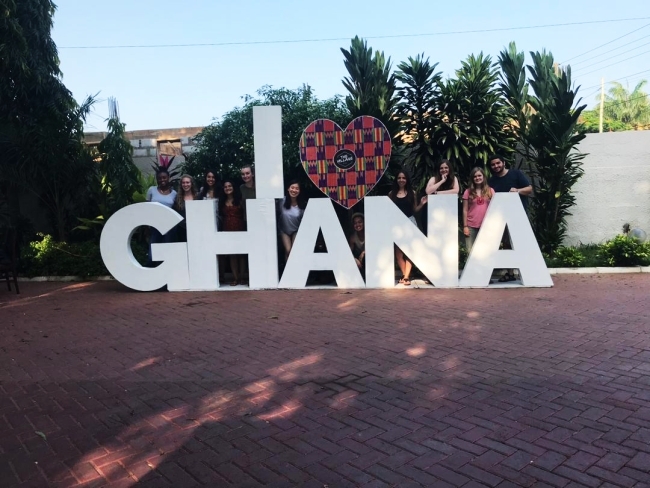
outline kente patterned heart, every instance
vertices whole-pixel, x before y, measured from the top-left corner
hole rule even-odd
[[[346,208],[350,208],[360,201],[376,184],[386,171],[391,153],[391,141],[389,132],[381,121],[371,116],[363,116],[353,119],[344,131],[333,120],[321,119],[312,122],[304,131],[300,140],[300,155],[303,166],[309,177],[320,190],[331,199]]]

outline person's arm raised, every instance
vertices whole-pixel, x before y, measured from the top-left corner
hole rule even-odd
[[[427,195],[433,194],[442,183],[442,181],[438,183],[435,182],[435,177],[431,177],[429,181],[426,186],[425,191]]]
[[[437,194],[458,194],[460,189],[459,184],[457,177],[454,177],[454,183],[453,188],[449,190],[437,191]]]
[[[414,204],[414,208],[415,212],[417,212],[421,210],[423,206],[427,203],[428,199],[426,195],[421,198],[419,205],[417,202],[417,196],[415,192],[413,192],[415,197]]]

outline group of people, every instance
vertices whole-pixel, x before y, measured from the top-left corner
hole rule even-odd
[[[147,201],[160,203],[174,209],[185,217],[185,203],[189,200],[217,200],[217,219],[219,231],[244,231],[246,227],[246,201],[256,198],[253,166],[247,165],[240,169],[242,184],[237,186],[230,178],[219,182],[217,172],[207,171],[202,187],[198,188],[190,175],[181,175],[178,193],[172,188],[168,171],[162,170],[156,174],[157,186],[148,189]],[[473,168],[462,196],[463,233],[465,237],[467,251],[471,250],[492,198],[496,192],[515,192],[519,194],[525,210],[532,187],[528,179],[521,170],[506,167],[504,158],[496,154],[489,157],[490,179],[480,167]],[[434,176],[427,183],[424,196],[418,199],[407,171],[400,170],[396,176],[388,196],[403,213],[417,226],[416,215],[427,203],[430,195],[452,194],[459,195],[461,187],[450,160],[444,159],[440,163]],[[301,222],[306,204],[303,188],[297,180],[293,180],[286,186],[284,198],[278,207],[278,233],[286,261],[290,253]],[[351,218],[352,227],[349,238],[349,244],[356,263],[362,274],[365,274],[365,223],[363,213],[355,212]],[[245,284],[246,262],[242,255],[227,256],[233,276],[230,285]],[[151,243],[179,241],[186,241],[186,228],[184,220],[175,231],[163,236],[155,229],[151,229]],[[395,247],[395,258],[401,273],[399,283],[406,286],[410,285],[411,273],[413,265],[400,249]],[[511,271],[506,271],[499,281],[510,281],[516,279]],[[509,248],[510,241],[506,231],[503,241],[504,248]]]
[[[156,185],[149,188],[146,197],[146,201],[159,203],[175,210],[185,218],[186,202],[192,200],[217,200],[217,225],[219,231],[246,231],[246,201],[256,198],[255,182],[252,165],[245,165],[239,170],[243,183],[239,186],[231,179],[227,178],[220,182],[216,171],[206,172],[203,184],[199,189],[193,177],[189,175],[181,175],[178,192],[172,188],[169,172],[163,168],[156,173]],[[288,258],[306,206],[306,202],[299,181],[291,181],[286,189],[285,196],[278,210],[279,235],[284,249],[285,259]],[[174,242],[185,242],[187,238],[185,219],[176,228],[164,235],[152,228],[150,243]],[[233,277],[230,285],[246,284],[246,261],[243,255],[230,255],[224,258],[228,260]],[[149,265],[152,262],[150,250]],[[223,269],[223,261],[219,268]]]
[[[492,176],[488,179],[482,168],[476,167],[471,170],[469,180],[462,195],[462,207],[463,231],[466,241],[466,250],[470,251],[477,236],[491,200],[496,192],[518,192],[525,210],[527,208],[528,196],[532,194],[532,186],[524,173],[516,168],[506,169],[504,157],[492,154],[489,158],[489,166]],[[449,194],[456,195],[460,194],[460,185],[450,161],[444,158],[438,166],[437,174],[428,181],[425,190],[425,195],[418,201],[417,196],[407,172],[401,171],[397,174],[389,197],[416,226],[415,214],[427,203],[429,195]],[[412,264],[404,255],[400,249],[396,247],[395,256],[402,275],[398,283],[409,286]],[[511,281],[516,279],[513,272],[508,269],[498,281]],[[502,243],[504,248],[510,248],[510,239],[507,230]]]

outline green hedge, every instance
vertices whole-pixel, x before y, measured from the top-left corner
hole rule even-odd
[[[102,276],[109,274],[102,261],[98,243],[93,241],[74,243],[56,242],[51,236],[39,234],[41,240],[31,242],[21,251],[20,270],[21,274],[28,277],[41,276],[79,276],[83,277]],[[552,256],[544,255],[547,266],[552,268],[563,267],[630,266],[650,266],[650,242],[644,243],[624,235],[620,235],[601,245],[583,245],[576,247],[561,247]],[[132,247],[134,255],[139,262],[145,263],[147,258],[147,246],[140,242],[133,240]],[[460,251],[460,264],[462,269],[467,258],[467,253],[462,245]]]
[[[41,240],[31,242],[21,250],[19,265],[19,270],[22,275],[30,277],[39,276],[79,276],[83,277],[104,276],[109,274],[102,261],[98,242],[88,241],[77,243],[56,242],[50,235],[38,234]],[[146,247],[139,243],[135,242],[131,245],[135,256],[140,262],[145,262],[147,254]]]
[[[544,256],[548,267],[615,267],[646,266],[650,265],[650,242],[643,243],[636,239],[622,234],[600,245],[583,245],[576,247],[561,247],[551,256]]]

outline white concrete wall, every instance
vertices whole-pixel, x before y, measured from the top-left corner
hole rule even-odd
[[[573,215],[568,218],[568,231],[565,245],[597,243],[607,240],[622,232],[622,226],[626,223],[644,230],[650,235],[650,131],[627,131],[596,134],[590,134],[579,144],[579,150],[584,153],[588,153],[583,166],[585,173],[575,186],[576,205],[571,210]]]

